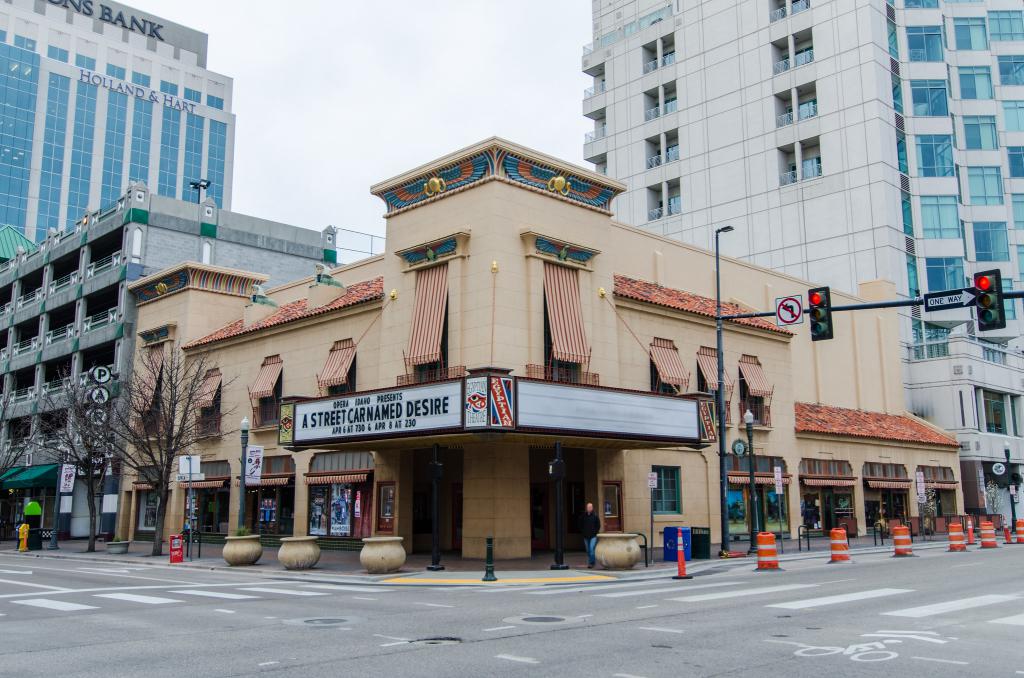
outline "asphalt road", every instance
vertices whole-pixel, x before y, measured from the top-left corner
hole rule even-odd
[[[237,572],[220,572],[0,555],[0,676],[338,676],[578,676],[627,677],[740,675],[847,676],[900,674],[914,676],[1024,676],[1024,545],[960,554],[919,550],[919,557],[898,560],[882,555],[857,555],[852,565],[830,565],[822,558],[784,563],[784,573],[755,573],[747,561],[726,562],[683,582],[661,576],[604,584],[479,588],[421,586],[335,585]]]

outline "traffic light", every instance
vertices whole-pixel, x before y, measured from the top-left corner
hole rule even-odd
[[[995,270],[974,273],[974,285],[977,295],[976,302],[979,331],[985,331],[1006,328],[1006,321],[1000,270]]]
[[[821,287],[808,290],[808,314],[810,321],[811,337],[812,341],[829,340],[833,338],[833,330],[830,291],[829,287]]]

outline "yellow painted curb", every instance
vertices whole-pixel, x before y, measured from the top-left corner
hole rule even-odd
[[[587,576],[536,578],[501,578],[496,582],[484,582],[479,579],[427,578],[406,577],[384,580],[380,583],[397,584],[472,584],[484,586],[489,585],[559,583],[592,582],[615,580],[615,577],[596,575],[585,575]]]

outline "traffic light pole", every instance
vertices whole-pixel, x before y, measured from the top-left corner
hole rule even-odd
[[[864,310],[899,307],[923,306],[924,302],[924,297],[915,297],[909,299],[893,300],[855,304],[831,306],[831,312]],[[753,312],[720,316],[724,320],[730,320],[752,318],[776,317],[776,311],[766,311],[762,312]],[[1007,299],[1024,299],[1024,290],[1002,291],[1002,298]],[[973,308],[972,305],[966,308]]]

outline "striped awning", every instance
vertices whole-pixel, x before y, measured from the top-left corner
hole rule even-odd
[[[226,479],[212,479],[200,481],[187,482],[187,481],[178,483],[178,487],[182,489],[201,489],[220,488],[225,486]]]
[[[876,489],[901,489],[906,490],[911,488],[914,482],[910,480],[898,480],[876,479],[865,479],[868,487]]]
[[[682,390],[686,390],[689,380],[689,375],[682,363],[677,348],[672,340],[657,338],[653,338],[650,348],[650,354],[662,382],[675,386]]]
[[[406,361],[411,366],[433,363],[442,360],[441,347],[448,295],[447,264],[443,264],[416,271],[416,291],[408,353]]]
[[[344,339],[335,342],[331,349],[322,373],[319,378],[320,386],[327,387],[342,385],[346,383],[349,371],[355,356],[356,347],[352,339]]]
[[[749,395],[756,397],[768,397],[772,395],[773,391],[773,387],[768,381],[764,373],[761,365],[756,357],[748,355],[742,355],[739,361],[739,370],[745,381]]]
[[[273,395],[283,367],[283,362],[279,354],[265,357],[255,381],[250,389],[250,397],[256,399],[269,397]]]
[[[264,477],[258,480],[246,480],[246,488],[257,487],[280,486],[286,485],[292,480],[291,476],[284,476],[282,477]],[[239,481],[236,477],[234,485],[239,486]]]
[[[368,473],[357,473],[355,474],[340,474],[334,475],[306,476],[304,482],[308,485],[345,484],[355,484],[367,482]]]
[[[140,481],[135,481],[132,485],[132,489],[138,491],[149,491],[154,489],[153,485],[149,483]]]
[[[925,483],[926,489],[951,490],[956,490],[960,485],[955,481],[926,481]]]
[[[800,481],[804,485],[812,487],[854,487],[857,482],[856,478],[831,478],[805,477],[801,476]]]
[[[715,391],[718,389],[717,366],[717,349],[701,346],[698,351],[697,356],[698,366],[704,379],[708,391]]]
[[[200,408],[208,408],[213,406],[217,392],[220,388],[222,379],[220,370],[217,368],[213,368],[207,371],[196,402],[196,406]]]
[[[163,342],[148,347],[146,355],[143,359],[141,368],[135,370],[140,376],[139,383],[141,402],[147,404],[151,404],[156,394],[156,389],[162,370],[164,359]]]
[[[584,364],[589,362],[590,351],[586,336],[582,315],[577,269],[544,262],[544,291],[552,343],[552,357],[557,360],[571,363]]]
[[[749,476],[745,473],[730,473],[728,476],[728,482],[732,484],[743,485],[749,484]],[[755,484],[760,485],[774,485],[775,480],[773,475],[755,475]],[[789,485],[791,482],[791,475],[784,474],[782,480],[784,485]]]

